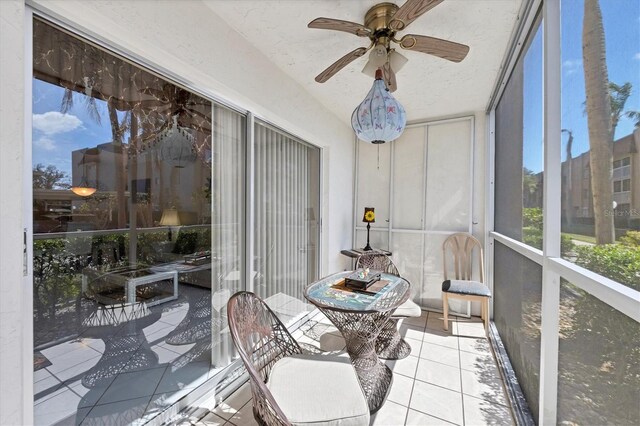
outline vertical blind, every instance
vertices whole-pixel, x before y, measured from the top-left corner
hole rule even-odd
[[[244,220],[245,216],[245,173],[246,119],[243,115],[221,106],[214,104],[213,121],[212,183],[210,188],[212,205],[212,332],[213,346],[212,360],[215,366],[226,366],[235,356],[234,346],[228,333],[221,334],[221,330],[226,330],[226,305],[230,296],[236,292],[246,288],[242,279],[245,232]]]
[[[319,169],[320,149],[310,146],[262,122],[255,122],[255,156],[254,271],[254,292],[263,298],[285,323],[306,309],[303,294],[304,286],[317,278],[319,182]]]

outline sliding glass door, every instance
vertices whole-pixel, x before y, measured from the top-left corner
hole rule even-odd
[[[319,207],[320,149],[309,145],[261,121],[256,121],[254,129],[255,174],[254,179],[255,204],[254,213],[254,251],[252,280],[254,291],[264,299],[285,324],[311,309],[303,297],[303,287],[318,278]]]
[[[196,94],[129,61],[37,18],[33,26],[33,105],[34,367],[35,421],[38,425],[75,423],[92,424],[123,424],[152,418],[226,366],[235,358],[226,322],[226,301],[235,291],[244,289],[245,217],[245,177],[246,117]]]

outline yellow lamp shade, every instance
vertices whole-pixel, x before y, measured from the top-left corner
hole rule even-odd
[[[370,207],[365,207],[363,219],[363,222],[368,223],[374,223],[375,221],[375,215],[374,208]]]
[[[173,208],[169,208],[163,210],[162,216],[159,224],[162,226],[177,226],[181,225],[179,215],[177,209]]]

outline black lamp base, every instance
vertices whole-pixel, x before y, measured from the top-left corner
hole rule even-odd
[[[373,250],[371,246],[370,247],[369,239],[370,227],[370,223],[367,223],[367,243],[365,247],[363,249],[364,251],[368,251]]]

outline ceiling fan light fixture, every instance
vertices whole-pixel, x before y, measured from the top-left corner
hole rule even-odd
[[[374,47],[373,47],[369,55],[367,63],[361,72],[371,77],[375,77],[375,73],[377,69],[382,67],[389,59],[387,47],[383,43],[379,43]]]
[[[380,144],[392,141],[398,138],[403,132],[406,125],[406,114],[404,109],[400,103],[395,99],[387,89],[384,81],[382,77],[382,72],[379,68],[376,72],[376,79],[371,89],[363,101],[356,108],[352,114],[351,121],[353,129],[359,139],[374,144]]]
[[[389,63],[392,70],[397,74],[404,66],[408,61],[408,59],[404,56],[392,49],[389,53]]]

